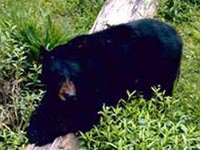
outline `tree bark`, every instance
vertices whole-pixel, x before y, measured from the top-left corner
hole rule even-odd
[[[108,28],[109,26],[116,25],[121,23],[125,23],[130,21],[139,19],[144,18],[153,18],[156,12],[156,9],[159,3],[159,0],[107,0],[100,11],[92,28],[89,33],[91,33],[99,31]],[[34,145],[28,145],[25,150],[78,150],[78,141],[75,135],[70,133],[65,136],[56,138],[53,143],[38,147]]]
[[[70,133],[65,136],[56,138],[53,143],[47,144],[43,146],[39,147],[40,146],[36,146],[33,144],[29,144],[26,148],[26,150],[76,150],[80,149],[78,147],[78,140],[76,136],[72,133]]]
[[[100,11],[94,24],[90,32],[91,33],[105,29],[110,26],[115,25],[122,23],[127,23],[127,22],[143,18],[153,18],[156,12],[156,9],[159,3],[159,0],[107,0]]]

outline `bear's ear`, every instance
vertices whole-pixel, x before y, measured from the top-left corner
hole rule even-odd
[[[75,37],[75,38],[68,42],[66,46],[68,50],[66,52],[67,57],[70,58],[75,59],[73,58],[78,59],[82,59],[86,57],[88,55],[89,55],[91,47],[91,41],[88,35],[82,35]]]
[[[49,52],[48,52],[44,46],[40,46],[40,56],[39,61],[42,62],[43,62],[43,61],[47,56]]]

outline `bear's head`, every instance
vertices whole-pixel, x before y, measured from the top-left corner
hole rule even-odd
[[[45,50],[45,48],[41,47],[41,57],[42,71],[40,76],[41,82],[45,84],[47,92],[51,92],[56,93],[59,97],[60,99],[65,101],[68,97],[75,96],[76,96],[76,88],[75,83],[77,83],[80,79],[81,67],[77,60],[69,59],[64,56],[60,51],[63,51],[64,46],[60,46],[54,49],[55,50],[49,51]]]
[[[100,61],[94,56],[98,55],[95,50],[95,49],[99,48],[94,46],[94,42],[90,40],[88,35],[82,35],[77,37],[76,37],[65,44],[57,47],[50,51],[48,51],[43,47],[41,47],[41,62],[42,66],[41,79],[42,83],[46,84],[47,92],[50,91],[53,93],[59,93],[60,100],[66,100],[66,97],[72,96],[79,97],[81,94],[81,97],[88,95],[94,94],[95,91],[98,91],[97,87],[100,83],[96,84],[96,82],[100,82],[98,78],[102,76],[103,70],[102,72],[102,67]]]

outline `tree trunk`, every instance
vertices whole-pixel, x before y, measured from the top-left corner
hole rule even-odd
[[[107,0],[103,6],[97,17],[97,18],[90,32],[91,33],[105,29],[110,26],[115,25],[122,23],[127,23],[127,22],[143,18],[153,18],[156,12],[156,9],[159,3],[159,0]]]
[[[91,33],[99,31],[105,29],[110,26],[122,23],[124,23],[142,18],[153,18],[154,15],[156,11],[156,9],[159,3],[159,0],[107,0],[100,11],[94,24],[90,32]],[[34,145],[28,145],[25,150],[78,150],[78,141],[74,134],[68,134],[65,136],[56,138],[53,143],[38,147]]]

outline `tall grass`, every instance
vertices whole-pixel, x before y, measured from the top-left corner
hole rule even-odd
[[[38,48],[42,45],[46,46],[50,49],[58,45],[65,43],[70,38],[75,35],[80,34],[86,32],[90,28],[99,8],[100,4],[102,4],[103,0],[84,0],[86,1],[78,0],[60,0],[48,1],[42,0],[38,1],[34,0],[24,1],[26,0],[21,0],[16,3],[10,0],[3,0],[1,3],[1,13],[2,11],[1,18],[3,27],[7,27],[16,28],[17,33],[14,38],[18,40],[28,44],[34,52],[38,55]]]

